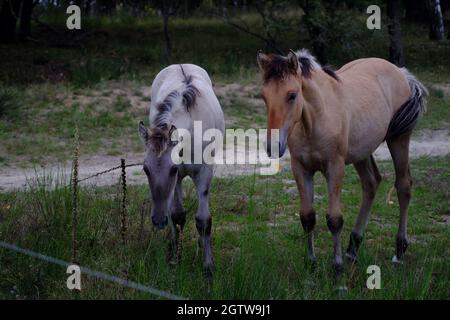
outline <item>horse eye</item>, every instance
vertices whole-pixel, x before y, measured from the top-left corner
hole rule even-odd
[[[297,97],[297,93],[291,93],[289,94],[288,95],[288,102],[293,102],[296,98]]]

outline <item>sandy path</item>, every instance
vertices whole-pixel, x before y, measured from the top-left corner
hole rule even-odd
[[[29,183],[34,183],[37,176],[51,178],[46,180],[47,185],[50,180],[56,181],[56,177],[65,183],[69,182],[71,162],[60,165],[49,165],[45,168],[35,168],[25,169],[14,167],[2,167],[0,170],[0,191],[7,191],[17,189],[26,189]],[[420,135],[411,141],[410,150],[411,157],[415,158],[423,156],[444,156],[450,153],[450,142],[448,130],[423,130]],[[80,160],[80,179],[111,168],[120,165],[120,156],[94,156]],[[255,173],[259,174],[259,169],[253,165],[222,165],[216,167],[216,176],[223,177],[229,176],[248,175]],[[85,185],[91,184],[101,186],[117,184],[120,174],[120,169],[91,179],[81,183]],[[127,184],[140,184],[147,183],[144,175],[140,166],[127,168]],[[390,155],[387,147],[384,142],[374,153],[376,159],[381,160],[390,160]],[[145,153],[123,154],[127,164],[136,163],[140,163]],[[289,154],[286,154],[281,160],[281,167],[289,167]]]

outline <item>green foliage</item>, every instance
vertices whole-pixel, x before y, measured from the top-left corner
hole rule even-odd
[[[20,113],[21,107],[19,97],[19,91],[9,88],[0,88],[0,119],[10,120],[11,121],[15,121],[19,120]]]

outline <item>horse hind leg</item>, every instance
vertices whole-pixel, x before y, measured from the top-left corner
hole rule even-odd
[[[400,210],[400,217],[398,233],[396,239],[396,254],[393,258],[393,262],[399,262],[403,256],[408,246],[407,231],[407,223],[408,209],[411,197],[411,193],[412,183],[409,165],[409,145],[411,132],[388,140],[387,143],[393,160],[396,178],[395,179],[395,187],[396,187]]]
[[[356,261],[358,249],[362,241],[364,232],[369,220],[373,202],[379,185],[381,181],[381,176],[376,165],[374,158],[371,156],[366,159],[354,164],[354,166],[360,178],[363,192],[362,196],[362,200],[358,216],[354,227],[351,233],[346,256],[352,263]]]

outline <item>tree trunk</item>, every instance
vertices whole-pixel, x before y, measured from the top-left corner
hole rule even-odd
[[[163,27],[165,43],[165,49],[167,60],[170,61],[171,57],[171,53],[172,49],[171,40],[169,30],[169,15],[165,13],[163,13]]]
[[[404,67],[405,63],[403,50],[401,42],[401,27],[400,23],[401,9],[401,4],[400,0],[388,0],[387,9],[388,19],[389,17],[388,31],[390,38],[390,61],[396,65],[400,67]]]
[[[433,40],[437,40],[439,41],[444,39],[445,37],[443,18],[441,9],[440,2],[439,0],[428,0],[428,10],[430,18],[430,39]]]
[[[17,20],[19,13],[20,8],[21,0],[10,0],[8,1],[4,1],[0,12],[0,42],[5,43],[9,43],[15,41],[16,31],[16,26]]]
[[[405,11],[405,18],[407,21],[414,22],[426,23],[428,21],[427,6],[426,2],[430,0],[420,0],[414,1],[408,0],[404,0],[403,3],[404,3]]]
[[[23,0],[22,9],[20,19],[20,25],[19,38],[22,40],[26,39],[30,36],[31,32],[31,18],[33,7],[33,0]]]

